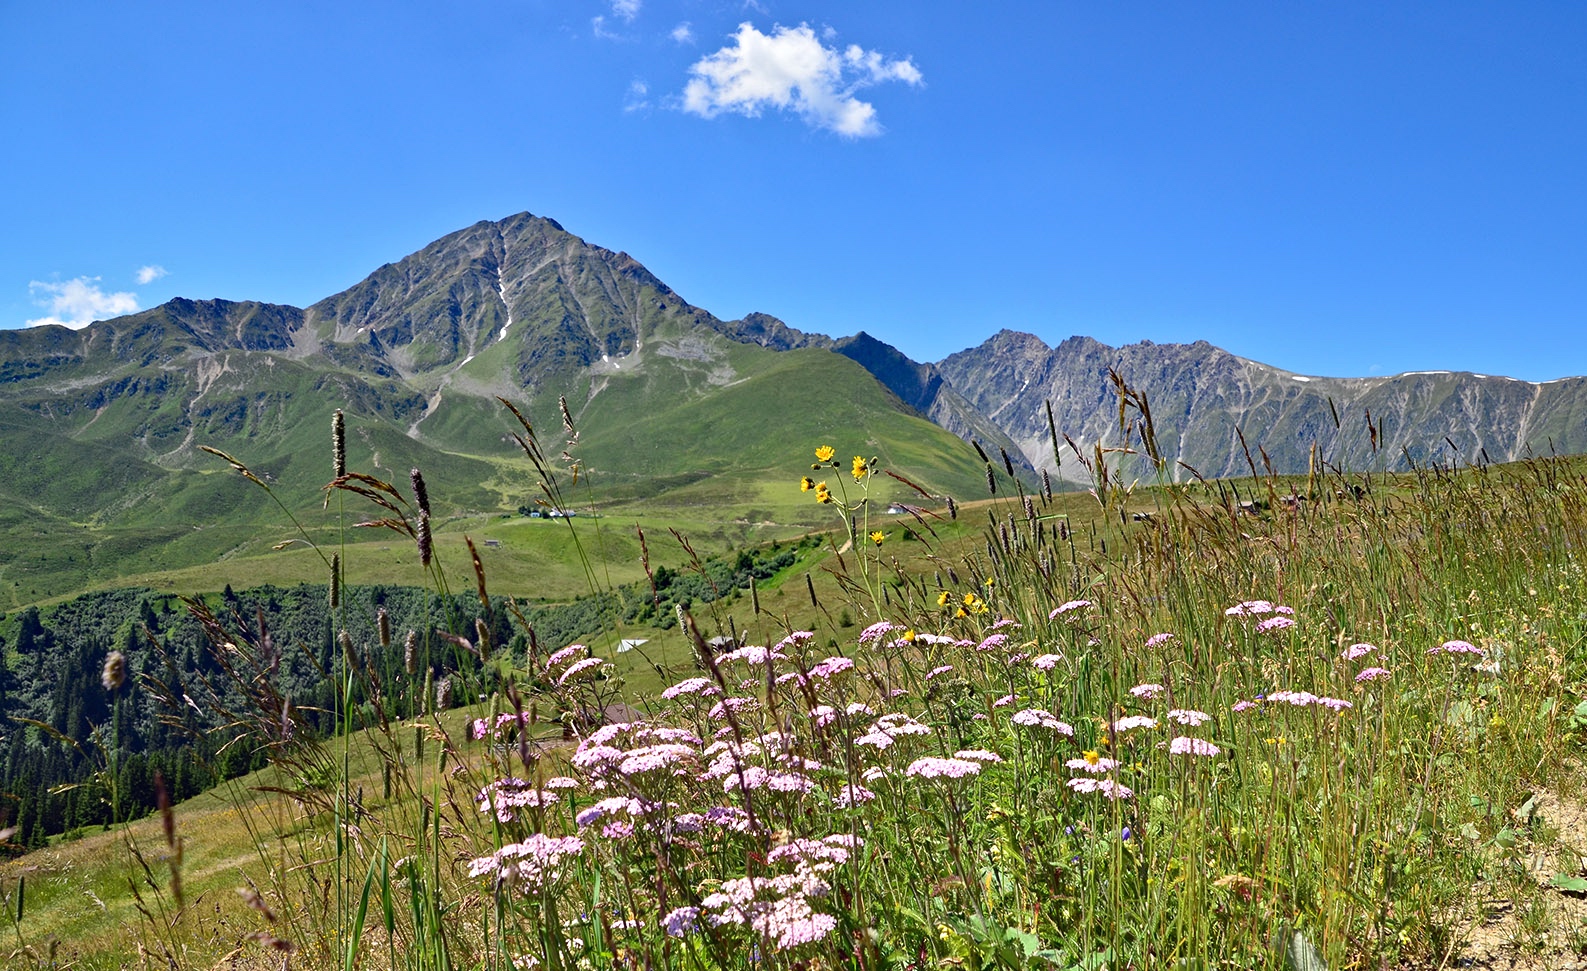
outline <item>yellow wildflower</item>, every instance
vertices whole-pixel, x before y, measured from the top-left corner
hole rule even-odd
[[[944,591],[939,594],[938,603],[939,606],[946,606],[951,600],[950,594],[946,591]]]
[[[918,635],[914,629],[906,629],[905,633],[903,634],[902,639],[905,643],[913,643]]]
[[[822,445],[815,450],[815,456],[819,462],[826,462],[831,460],[835,453],[834,448],[828,445]]]
[[[819,482],[815,487],[817,503],[828,504],[834,500],[825,482]]]
[[[956,618],[965,618],[969,616],[966,611],[962,606],[956,610],[955,615]]]
[[[801,478],[800,487],[802,492],[807,492],[815,488],[815,482],[810,477],[806,476]]]
[[[885,534],[881,531],[874,531],[870,533],[869,537],[878,547],[882,544],[885,538]]]
[[[852,461],[852,474],[856,481],[861,481],[868,473],[868,462],[861,456],[855,455]]]
[[[978,603],[979,599],[976,594],[972,592],[964,593],[963,600],[964,607],[973,607]]]
[[[1090,765],[1095,766],[1100,762],[1101,757],[1099,752],[1095,750],[1088,750],[1083,753],[1084,760]]]

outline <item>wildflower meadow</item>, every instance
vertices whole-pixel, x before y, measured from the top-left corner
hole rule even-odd
[[[471,969],[1310,969],[1450,967],[1503,912],[1505,953],[1550,962],[1587,951],[1587,926],[1572,908],[1583,862],[1541,806],[1578,800],[1587,702],[1584,465],[1546,457],[1511,466],[1351,472],[1317,459],[1311,476],[1177,482],[1142,438],[1144,482],[1127,482],[1114,457],[1057,441],[1054,458],[1089,472],[1091,493],[1068,497],[989,459],[987,496],[949,500],[910,490],[909,469],[884,469],[863,440],[804,442],[788,456],[787,486],[832,515],[816,582],[801,575],[775,608],[759,590],[748,618],[728,624],[706,604],[677,605],[668,619],[675,649],[621,680],[618,655],[587,643],[503,643],[487,624],[382,633],[379,645],[346,642],[334,669],[340,732],[307,731],[292,700],[269,691],[267,633],[210,618],[238,714],[273,765],[231,796],[253,846],[228,868],[230,930],[195,933],[193,900],[179,889],[185,806],[163,807],[163,831],[124,839],[140,904],[135,952],[83,957],[77,966]],[[338,467],[326,500],[419,546],[431,588],[476,591],[484,610],[516,613],[514,602],[492,596],[479,556],[450,577],[432,557],[428,501],[417,469],[408,489]],[[577,442],[552,460],[520,415],[516,436],[548,505],[567,509]],[[7,888],[19,967],[50,967],[14,883]],[[455,658],[444,684],[428,674],[433,651]],[[357,572],[327,552],[334,591]],[[909,494],[886,515],[882,488]]]

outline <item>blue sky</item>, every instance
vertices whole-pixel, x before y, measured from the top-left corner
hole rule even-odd
[[[1542,380],[1587,372],[1587,5],[1575,3],[855,3],[679,0],[462,3],[0,3],[0,326],[114,315],[183,295],[309,304],[459,227],[525,210],[554,218],[589,242],[630,253],[690,301],[727,319],[762,310],[804,329],[839,335],[864,329],[921,360],[936,360],[1008,326],[1056,341],[1083,333],[1112,344],[1201,340],[1303,374],[1361,375],[1450,368]]]

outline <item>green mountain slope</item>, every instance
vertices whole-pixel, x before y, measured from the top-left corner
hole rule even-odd
[[[684,515],[683,523],[741,541],[755,538],[754,523],[782,535],[830,520],[796,486],[814,447],[823,443],[897,465],[932,492],[965,495],[981,490],[983,468],[972,452],[819,336],[803,334],[764,314],[727,322],[689,304],[629,256],[589,245],[550,220],[523,214],[456,232],[306,309],[252,302],[183,299],[75,331],[52,327],[0,332],[0,497],[15,514],[0,522],[0,608],[114,582],[122,576],[173,572],[218,560],[215,587],[234,574],[294,579],[251,564],[294,530],[286,512],[200,447],[218,448],[246,462],[320,541],[334,536],[319,490],[330,476],[329,429],[333,410],[346,413],[349,466],[403,486],[411,467],[424,468],[441,528],[479,528],[483,516],[512,512],[537,497],[537,481],[510,435],[519,429],[496,397],[512,400],[531,418],[550,455],[563,451],[560,399],[565,398],[579,430],[580,490],[570,501],[628,520]],[[905,495],[903,485],[879,478],[877,499]]]

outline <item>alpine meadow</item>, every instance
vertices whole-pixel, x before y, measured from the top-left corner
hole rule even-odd
[[[526,213],[458,231],[308,307],[183,299],[86,326],[0,331],[0,628],[6,966],[20,968],[664,969],[1314,969],[1572,966],[1587,949],[1587,815],[1580,758],[1587,739],[1587,513],[1581,378],[1540,384],[1447,372],[1344,379],[1298,376],[1202,344],[1108,346],[1005,332],[936,363],[919,363],[874,337],[806,334],[764,313],[726,321],[690,304],[636,262]]]

